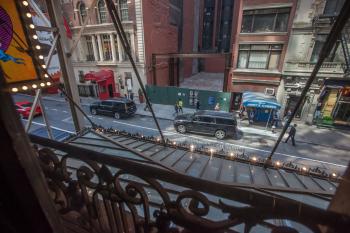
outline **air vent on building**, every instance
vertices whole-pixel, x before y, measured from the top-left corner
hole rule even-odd
[[[266,88],[265,90],[265,94],[268,95],[274,95],[275,91],[273,88]]]

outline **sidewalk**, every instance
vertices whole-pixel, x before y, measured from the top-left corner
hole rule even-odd
[[[318,145],[345,150],[350,150],[350,132],[345,130],[332,129],[326,128],[319,128],[313,125],[312,126],[301,123],[296,121],[297,126],[296,143],[301,142],[316,145]],[[275,141],[279,135],[281,128],[277,129],[275,134],[271,132],[271,128],[267,128],[262,126],[253,125],[249,125],[247,119],[242,121],[238,119],[238,129],[242,132],[244,136],[255,135],[260,135],[264,139],[271,141]],[[156,104],[152,104],[153,109],[157,118],[162,119],[169,120],[173,120],[175,117],[175,111],[173,106],[167,105]],[[145,103],[139,103],[137,98],[135,102],[137,106],[137,115],[151,116],[151,111],[144,111]],[[49,95],[44,95],[43,98],[47,100],[62,102],[66,102],[64,98],[59,96],[58,94],[51,94]],[[84,106],[88,106],[92,103],[99,100],[91,97],[81,97],[81,104]],[[184,108],[183,113],[193,113],[196,111],[194,109]]]

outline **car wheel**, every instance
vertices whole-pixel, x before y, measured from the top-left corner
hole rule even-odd
[[[182,133],[186,133],[186,129],[185,125],[179,125],[178,124],[177,129],[178,132],[184,134]]]
[[[95,109],[91,109],[91,114],[93,115],[97,115],[97,110]]]
[[[226,134],[227,133],[223,130],[217,130],[215,133],[215,137],[220,140],[225,138]]]
[[[120,119],[120,114],[118,113],[114,113],[114,118],[116,119]]]

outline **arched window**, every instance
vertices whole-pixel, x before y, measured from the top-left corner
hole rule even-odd
[[[86,7],[84,3],[82,2],[80,2],[79,6],[80,24],[83,24],[86,18],[87,14]]]
[[[100,0],[98,3],[98,19],[99,23],[107,23],[107,10],[104,0]]]
[[[127,0],[119,0],[119,5],[120,9],[121,19],[123,21],[127,21],[129,20],[128,9],[128,5]]]

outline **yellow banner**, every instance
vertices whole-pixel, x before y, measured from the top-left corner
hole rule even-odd
[[[21,82],[29,80],[37,79],[37,74],[33,62],[31,58],[26,52],[28,48],[28,44],[16,6],[15,0],[1,0],[0,3],[0,65],[2,69],[6,79],[7,83],[12,83]]]

